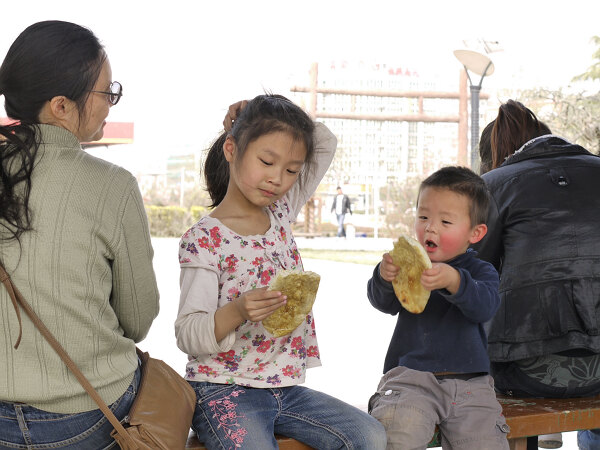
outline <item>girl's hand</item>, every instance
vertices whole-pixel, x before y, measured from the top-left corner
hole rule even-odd
[[[380,276],[385,280],[391,283],[396,277],[400,271],[400,268],[394,265],[392,258],[389,253],[385,253],[382,258],[379,269]]]
[[[265,287],[246,292],[233,301],[239,314],[245,320],[249,320],[253,322],[258,322],[269,316],[277,309],[286,304],[287,298],[278,291],[268,291]]]
[[[247,106],[249,100],[243,100],[235,103],[229,106],[228,111],[224,119],[223,123],[225,131],[229,131],[232,129],[232,125],[235,120],[239,115],[242,110]]]
[[[446,289],[453,295],[457,292],[460,286],[460,275],[457,270],[445,263],[433,263],[432,268],[424,270],[421,279],[421,283],[427,290],[432,291],[436,289]]]

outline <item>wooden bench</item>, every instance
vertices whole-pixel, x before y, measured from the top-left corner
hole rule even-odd
[[[537,436],[546,434],[600,428],[600,396],[588,398],[560,399],[514,398],[498,395],[498,399],[503,408],[503,412],[510,429],[508,436],[510,450],[518,450],[537,449]],[[281,450],[312,450],[309,446],[293,439],[277,435],[277,441]],[[185,449],[194,450],[206,449],[192,432]],[[441,442],[437,431],[428,447],[439,447]]]
[[[527,437],[534,437],[537,449],[537,436],[546,434],[600,428],[600,396],[588,398],[554,399],[522,398],[522,399],[499,396],[497,397],[503,407],[504,414],[511,429],[508,437],[511,450],[527,450]]]

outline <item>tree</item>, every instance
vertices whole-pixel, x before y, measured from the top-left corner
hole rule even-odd
[[[533,89],[519,92],[517,99],[534,111],[539,118],[546,123],[554,134],[561,136],[573,143],[581,145],[593,153],[600,154],[600,126],[597,119],[600,115],[600,92],[589,95],[584,92],[572,93],[567,93],[560,89],[556,91],[544,89]],[[591,41],[598,47],[592,56],[596,61],[587,71],[574,77],[572,81],[600,80],[600,36],[594,36]]]
[[[598,47],[593,54],[593,59],[597,60],[593,65],[589,67],[587,71],[573,78],[573,81],[596,80],[600,79],[600,36],[592,36],[591,41]]]
[[[387,197],[385,213],[385,223],[388,234],[393,237],[397,237],[401,233],[413,234],[417,196],[421,180],[421,177],[412,177],[400,182],[388,183],[387,192],[382,194],[382,198]]]
[[[517,99],[535,112],[539,119],[546,123],[554,134],[561,136],[573,143],[581,145],[593,153],[600,154],[600,125],[597,118],[600,117],[600,93],[586,96],[582,93],[568,94],[562,90],[555,91],[544,89],[534,89],[520,92]]]

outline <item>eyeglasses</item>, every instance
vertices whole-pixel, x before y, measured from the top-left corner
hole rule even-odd
[[[109,87],[109,91],[90,90],[90,92],[100,93],[103,94],[108,95],[108,99],[111,105],[116,105],[119,101],[123,94],[122,85],[116,81],[112,81]]]

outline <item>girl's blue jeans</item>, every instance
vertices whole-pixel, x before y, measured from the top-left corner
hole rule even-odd
[[[594,450],[600,448],[600,429],[594,429],[588,430],[578,431],[577,442],[580,450]]]
[[[386,449],[386,437],[384,428],[379,422],[366,413],[331,396],[302,386],[295,386],[279,388],[249,388],[236,385],[215,384],[206,382],[190,382],[196,393],[198,401],[195,412],[192,427],[198,434],[199,439],[209,450],[239,448],[253,450],[266,450],[279,448],[273,434],[291,437],[319,450],[338,449],[362,449],[369,450]]]
[[[48,450],[53,449],[80,449],[91,450],[117,448],[116,444],[110,435],[113,427],[100,410],[71,414],[61,414],[44,411],[25,404],[0,401],[0,449]],[[136,371],[132,382],[126,391],[119,399],[109,406],[117,418],[121,420],[127,415],[137,393],[140,377],[140,367]]]

